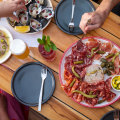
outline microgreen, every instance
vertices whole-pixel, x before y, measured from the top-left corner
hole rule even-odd
[[[44,49],[48,52],[50,52],[51,49],[55,51],[56,49],[57,51],[57,48],[55,44],[50,40],[50,36],[47,36],[43,35],[42,39],[38,38],[37,40],[39,44],[44,45]]]

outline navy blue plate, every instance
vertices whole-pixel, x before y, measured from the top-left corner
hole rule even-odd
[[[114,120],[114,112],[116,110],[114,110],[112,111],[111,111],[105,114],[100,120]],[[120,115],[120,112],[119,113]],[[119,118],[120,120],[120,117]]]
[[[12,78],[11,85],[12,92],[16,99],[23,104],[29,106],[37,106],[38,104],[40,91],[41,85],[41,80],[42,82],[41,75],[41,71],[42,67],[44,67],[45,66],[41,63],[37,62],[29,62],[31,63],[27,63],[18,68],[14,74]],[[47,77],[45,81],[44,82],[43,99],[42,103],[44,103],[49,100],[53,93],[55,88],[55,79],[53,74],[49,68],[47,66]]]
[[[73,32],[71,32],[70,33],[69,28],[68,26],[71,19],[72,7],[72,0],[61,0],[59,4],[57,6],[55,10],[55,18],[57,26],[64,32],[72,35],[76,35],[81,34],[83,33],[81,29],[80,30],[79,25],[82,15],[87,12],[91,12],[95,10],[95,9],[92,3],[88,0],[76,0],[76,1],[75,5],[76,3],[74,14],[74,21],[75,27]]]

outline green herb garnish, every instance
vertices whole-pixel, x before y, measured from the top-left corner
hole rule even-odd
[[[51,49],[55,51],[56,49],[57,51],[57,48],[55,44],[51,41],[49,36],[45,37],[47,36],[43,35],[42,39],[38,38],[37,40],[39,44],[44,45],[44,49],[48,52],[50,52]]]

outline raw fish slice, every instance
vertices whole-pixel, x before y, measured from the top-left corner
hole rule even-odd
[[[31,19],[30,22],[30,26],[37,32],[41,30],[42,28],[42,24],[38,21],[34,19]]]
[[[49,19],[53,17],[54,16],[54,12],[52,8],[44,8],[40,13],[39,17],[42,17],[48,20]]]
[[[41,4],[35,3],[34,3],[30,5],[29,8],[29,14],[34,18],[36,18],[39,13],[41,12],[42,8],[40,5]]]
[[[86,45],[90,51],[93,47],[94,48],[99,47],[100,44],[98,40],[92,38],[90,39],[86,42]]]

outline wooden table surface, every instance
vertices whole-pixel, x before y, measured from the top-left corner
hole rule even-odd
[[[57,26],[53,18],[52,21],[47,28],[42,32],[46,35],[50,35],[51,39],[56,45],[58,49],[57,52],[57,56],[56,60],[51,63],[42,58],[40,54],[39,53],[37,48],[30,48],[32,52],[32,55],[31,53],[28,59],[27,59],[23,62],[21,62],[13,56],[6,62],[5,61],[4,65],[9,68],[6,68],[1,65],[0,66],[0,88],[4,90],[12,95],[11,88],[11,79],[13,74],[15,70],[23,64],[27,62],[35,61],[39,61],[44,64],[51,68],[55,77],[56,82],[56,86],[54,94],[48,102],[42,105],[42,111],[39,113],[41,114],[49,119],[54,120],[86,120],[90,119],[94,120],[98,120],[106,113],[117,108],[119,108],[120,110],[120,100],[109,106],[102,108],[98,108],[92,109],[94,108],[88,108],[80,105],[71,100],[69,97],[68,98],[62,89],[61,89],[58,75],[59,73],[59,63],[62,56],[64,52],[73,42],[78,41],[81,37],[81,35],[72,36],[62,32]],[[119,45],[120,45],[120,18],[111,12],[109,16],[102,27],[98,29],[87,34],[86,36],[98,36],[103,37],[109,39]],[[56,5],[58,4],[60,0],[51,0],[55,10]],[[32,107],[33,109],[37,111],[37,107]],[[92,3],[97,7],[99,6],[96,3]]]

